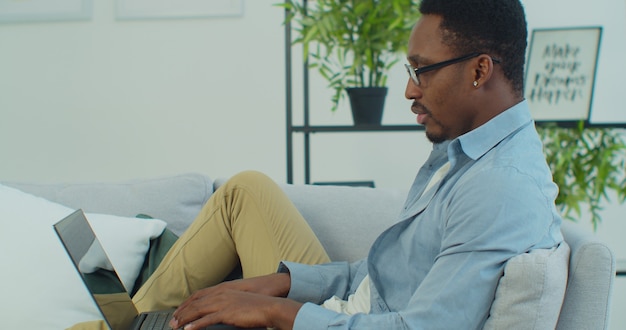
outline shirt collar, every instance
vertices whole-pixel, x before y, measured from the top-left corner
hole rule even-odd
[[[506,110],[479,127],[457,138],[461,148],[467,156],[475,160],[479,158],[512,133],[532,121],[527,101],[525,100]]]

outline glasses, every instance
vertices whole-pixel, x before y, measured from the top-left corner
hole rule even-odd
[[[419,75],[423,73],[435,70],[454,64],[468,60],[479,56],[482,53],[473,53],[437,63],[419,68],[415,68],[409,64],[405,64],[405,67],[410,77],[415,85],[419,86],[420,84]],[[492,61],[497,64],[501,62],[499,60],[492,58]]]

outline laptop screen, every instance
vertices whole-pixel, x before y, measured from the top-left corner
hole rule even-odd
[[[102,314],[108,325],[112,329],[128,329],[138,313],[128,293],[116,272],[105,269],[113,269],[111,262],[88,222],[82,210],[77,210],[54,225],[55,230],[63,244],[75,267],[79,273],[92,297]],[[109,266],[104,268],[105,264]]]

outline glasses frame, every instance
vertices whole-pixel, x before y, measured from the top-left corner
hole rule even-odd
[[[482,53],[475,52],[455,58],[430,65],[425,66],[418,68],[413,67],[409,64],[405,64],[405,67],[411,79],[416,86],[420,86],[420,82],[419,77],[420,74],[432,71],[454,64],[458,63],[480,56]],[[499,60],[492,58],[492,61],[497,64],[501,62]]]

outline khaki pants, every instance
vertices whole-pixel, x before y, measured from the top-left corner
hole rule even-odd
[[[318,240],[296,208],[279,187],[271,179],[257,172],[248,171],[236,175],[216,191],[207,202],[202,211],[186,231],[171,248],[157,269],[133,297],[134,302],[140,312],[176,307],[197,290],[220,283],[236,266],[240,261],[244,278],[265,275],[275,272],[280,261],[284,260],[312,264],[328,262],[329,258]],[[74,329],[83,329],[78,325]],[[87,327],[93,329],[99,327]]]

